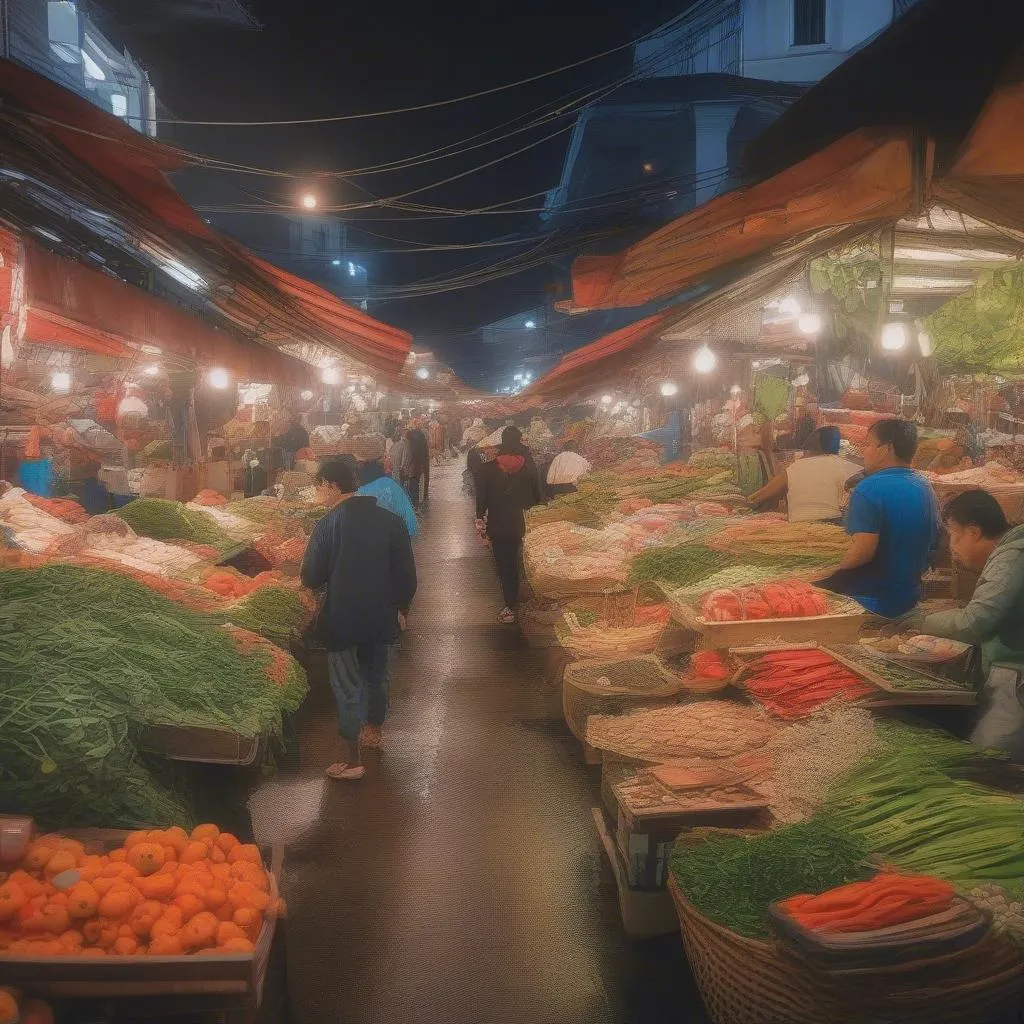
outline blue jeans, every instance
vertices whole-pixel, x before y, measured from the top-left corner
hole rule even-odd
[[[363,724],[383,725],[388,710],[390,674],[398,644],[394,642],[364,644],[341,651],[328,653],[329,680],[336,701],[340,735],[354,744],[357,740]]]

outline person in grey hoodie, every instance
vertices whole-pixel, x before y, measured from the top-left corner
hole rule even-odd
[[[972,599],[964,608],[913,616],[913,625],[922,633],[960,641],[981,647],[983,673],[996,661],[1024,661],[1024,526],[1011,527],[1001,507],[993,496],[984,490],[971,489],[948,501],[942,513],[954,558],[968,569],[982,570]]]
[[[1024,665],[1024,526],[1011,527],[995,497],[983,490],[971,489],[949,501],[942,512],[954,558],[967,568],[982,570],[971,601],[962,609],[907,616],[906,625],[924,634],[948,638],[980,647],[982,682],[979,698],[979,717],[970,738],[973,746],[1005,750],[1017,763],[1024,761],[1024,709],[1017,693],[1017,672],[1003,664]]]

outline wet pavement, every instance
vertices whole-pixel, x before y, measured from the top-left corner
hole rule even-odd
[[[336,759],[336,722],[321,665],[312,667],[313,692],[299,720],[300,766],[282,778],[277,800],[279,818],[293,817],[283,888],[289,904],[287,967],[291,1024],[634,1024],[705,1021],[677,936],[633,944],[622,933],[614,887],[589,811],[599,802],[596,780],[584,767],[579,745],[564,726],[556,693],[540,674],[537,653],[525,647],[516,629],[495,623],[500,597],[490,555],[473,532],[471,500],[461,493],[459,466],[435,470],[430,509],[415,547],[421,584],[396,668],[383,752],[370,758],[364,781],[320,786],[322,768]]]

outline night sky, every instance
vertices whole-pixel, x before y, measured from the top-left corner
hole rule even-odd
[[[177,31],[146,32],[129,23],[133,5],[121,6],[117,23],[122,38],[149,69],[165,117],[208,120],[277,120],[360,113],[435,101],[487,89],[553,69],[624,43],[682,11],[689,0],[639,0],[631,4],[559,3],[537,0],[483,7],[450,3],[315,2],[311,0],[250,0],[249,8],[264,26],[261,32],[192,25]],[[499,94],[425,112],[314,126],[240,127],[191,127],[160,125],[161,136],[188,149],[241,163],[302,174],[325,169],[345,171],[414,156],[475,134],[586,89],[601,87],[628,72],[633,54],[627,49],[583,67]],[[374,303],[374,315],[426,337],[447,336],[449,350],[469,328],[515,311],[529,301],[546,274],[543,269],[470,290]],[[525,153],[453,183],[411,196],[413,202],[473,210],[538,192],[557,184],[569,135],[567,131]],[[402,249],[406,244],[474,244],[536,229],[536,214],[423,218],[423,214],[375,210],[346,215],[346,221],[400,241],[353,233],[352,240],[368,249]],[[337,181],[320,189],[330,202],[343,204],[399,195],[499,157],[572,123],[568,117],[489,146],[413,168]],[[508,259],[525,251],[522,246],[412,255],[389,252],[370,257],[371,289],[407,285]],[[213,206],[292,202],[302,183],[233,174],[203,178],[203,191]],[[472,364],[472,352],[462,345],[461,362]],[[543,198],[523,201],[522,207],[539,207]]]

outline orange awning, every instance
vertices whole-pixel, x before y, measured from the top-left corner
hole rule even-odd
[[[914,147],[904,132],[863,130],[851,134],[804,161],[759,184],[723,194],[615,256],[580,257],[573,266],[573,302],[579,308],[635,306],[680,293],[720,269],[760,253],[797,235],[825,227],[851,225],[904,216],[912,206],[915,186]]]
[[[591,343],[566,354],[553,369],[531,385],[523,394],[528,398],[539,396],[548,399],[565,396],[591,386],[596,386],[609,376],[633,361],[647,345],[656,342],[659,328],[667,321],[663,314],[646,318],[614,331]]]
[[[141,290],[78,263],[62,259],[42,247],[25,240],[25,302],[31,311],[29,339],[97,351],[105,343],[125,350],[105,354],[131,354],[131,346],[151,345],[205,365],[226,367],[241,380],[278,383],[288,386],[308,386],[316,382],[316,368],[276,349],[241,340]]]

